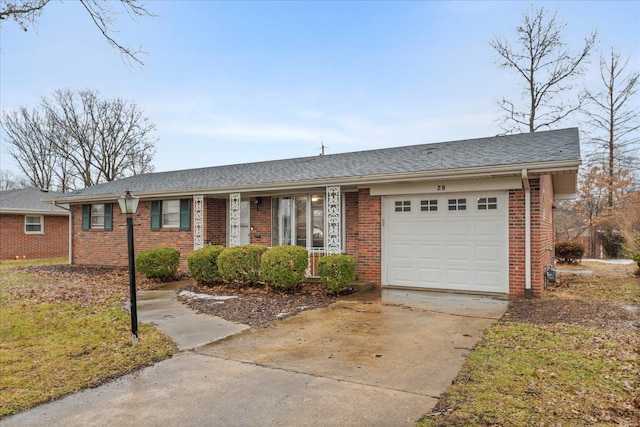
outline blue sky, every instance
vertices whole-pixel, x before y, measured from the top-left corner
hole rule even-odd
[[[576,48],[590,31],[598,30],[599,48],[592,60],[585,84],[597,84],[597,55],[613,46],[631,58],[629,69],[640,69],[640,1],[540,2],[367,2],[313,1],[257,2],[155,1],[146,5],[157,16],[132,22],[125,13],[116,22],[118,41],[145,51],[145,67],[127,66],[91,23],[79,3],[68,1],[48,4],[36,27],[25,33],[12,22],[3,22],[0,28],[0,107],[4,110],[37,106],[42,95],[49,96],[58,88],[98,90],[103,98],[121,96],[137,103],[157,127],[156,171],[172,170],[320,154],[321,141],[331,153],[489,136],[500,133],[498,99],[519,92],[519,80],[511,73],[497,67],[489,42],[493,36],[512,37],[523,13],[531,4],[558,11],[559,20],[567,23],[566,40]],[[0,160],[1,169],[17,170],[3,144]],[[558,127],[580,126],[577,116]]]

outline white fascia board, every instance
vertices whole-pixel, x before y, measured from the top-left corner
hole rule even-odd
[[[69,216],[68,212],[64,211],[60,212],[56,211],[42,210],[30,210],[20,209],[2,208],[0,210],[0,214],[28,215],[32,215],[39,216],[43,215],[46,216]]]
[[[383,184],[370,186],[370,195],[381,195],[435,194],[452,193],[472,192],[479,191],[493,191],[519,189],[522,188],[522,180],[518,177],[505,177],[503,178],[496,178],[456,180],[450,180],[444,179],[436,181],[413,183]]]
[[[195,194],[210,195],[226,195],[233,192],[248,193],[301,190],[313,187],[340,186],[358,186],[362,188],[367,188],[375,185],[402,182],[431,181],[443,180],[492,178],[520,176],[523,167],[529,170],[531,174],[542,174],[575,170],[581,165],[579,161],[564,161],[527,164],[517,164],[502,166],[491,166],[471,168],[414,172],[348,177],[343,177],[287,182],[279,182],[263,184],[251,184],[225,187],[181,189],[177,190],[140,192],[132,190],[132,194],[138,197],[146,199],[160,199],[186,197],[190,197]],[[112,202],[123,194],[103,194],[101,195],[61,198],[55,199],[60,203],[73,203]],[[54,200],[44,200],[50,203]]]

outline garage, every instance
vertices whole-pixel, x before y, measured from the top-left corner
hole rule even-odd
[[[382,239],[382,264],[383,286],[495,293],[509,293],[508,260],[508,195],[506,191],[436,194],[391,195],[382,197],[383,234]]]

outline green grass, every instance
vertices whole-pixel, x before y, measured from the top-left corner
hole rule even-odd
[[[15,297],[7,289],[30,287],[42,291],[47,285],[28,274],[17,272],[3,264],[0,268],[0,417],[15,413],[86,387],[94,386],[110,379],[168,357],[176,351],[175,344],[162,332],[147,324],[140,325],[140,343],[135,347],[131,345],[130,316],[123,310],[120,297],[106,303],[88,306],[65,301],[41,302]]]
[[[631,331],[564,324],[540,325],[512,322],[499,322],[486,330],[483,339],[469,356],[457,378],[441,397],[435,411],[417,424],[421,427],[436,426],[615,425],[640,425],[640,364],[640,335],[637,329]],[[561,297],[637,304],[640,300],[640,280],[631,278],[576,278],[563,288]]]

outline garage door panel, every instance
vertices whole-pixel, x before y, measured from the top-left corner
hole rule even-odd
[[[453,261],[457,261],[468,262],[471,258],[472,252],[472,248],[467,244],[458,245],[450,244],[446,246],[445,254],[447,262]]]
[[[442,273],[441,269],[437,268],[417,268],[417,281],[416,285],[426,287],[437,287],[442,281]]]
[[[391,272],[395,281],[400,285],[408,285],[414,281],[414,277],[413,268],[410,266],[393,266]]]
[[[425,265],[425,263],[435,262],[439,262],[441,257],[441,246],[437,244],[423,244],[418,247],[418,258],[420,262],[420,265]]]
[[[438,223],[436,221],[430,220],[420,219],[417,224],[418,233],[417,234],[424,237],[436,237],[440,235],[441,230]]]
[[[508,293],[508,196],[506,192],[484,193],[427,194],[423,195],[383,196],[383,284],[388,285],[442,289]],[[449,199],[466,200],[465,210],[449,210]],[[437,211],[421,210],[423,200],[437,200]],[[398,212],[394,209],[396,201],[410,202],[411,210]],[[430,202],[428,206],[436,206]]]
[[[413,262],[414,254],[415,249],[413,245],[403,244],[396,244],[391,247],[393,256],[392,260],[397,263],[405,263],[410,266]]]
[[[476,286],[481,287],[485,289],[494,288],[496,283],[500,280],[500,274],[494,270],[481,270],[475,269],[475,280]]]
[[[468,221],[462,220],[447,220],[444,223],[445,235],[450,238],[455,237],[468,237],[470,225]]]
[[[390,222],[389,226],[390,232],[398,236],[411,236],[415,234],[415,220],[406,220],[395,219]]]
[[[498,239],[503,236],[502,227],[501,228],[500,218],[495,218],[490,220],[488,219],[477,219],[475,222],[475,236],[483,238]]]
[[[501,248],[497,245],[483,245],[481,244],[476,246],[475,252],[476,256],[475,255],[475,260],[481,262],[500,262],[500,255]]]
[[[468,286],[471,274],[469,269],[457,269],[449,268],[445,270],[445,280],[447,285],[454,287],[457,289],[464,288]]]

